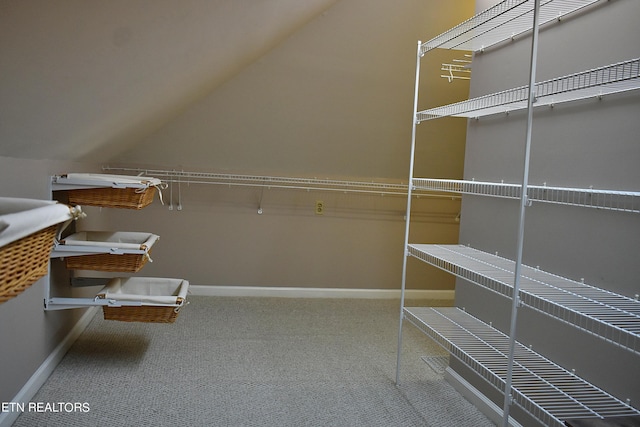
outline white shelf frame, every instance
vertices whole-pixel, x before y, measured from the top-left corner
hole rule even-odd
[[[540,21],[541,0],[533,0],[531,5],[532,17],[531,23],[532,35],[530,64],[528,85],[526,89],[527,121],[524,154],[522,188],[520,200],[517,243],[516,260],[513,286],[515,295],[519,294],[520,278],[520,272],[522,260],[525,211],[528,202],[526,198],[529,173],[530,154],[533,114],[533,105],[535,98],[534,90],[537,61],[538,38]],[[409,189],[407,201],[406,223],[404,244],[405,256],[403,260],[401,292],[401,307],[404,307],[406,283],[410,224],[411,220],[411,193],[413,186],[416,137],[416,128],[421,119],[418,110],[418,105],[420,62],[422,54],[422,43],[419,42],[417,51],[414,108],[409,177]],[[509,422],[509,414],[512,403],[512,392],[513,357],[515,349],[515,340],[518,304],[515,298],[512,302],[510,329],[510,345],[503,408],[503,427],[507,427]],[[402,340],[402,328],[404,316],[404,312],[401,308],[399,326],[396,383],[399,383]],[[512,8],[522,3],[506,0],[496,7],[500,8],[504,5]]]
[[[121,255],[128,254],[143,255],[150,258],[149,253],[150,248],[132,249],[134,248],[124,248],[90,245],[77,245],[61,244],[56,241],[49,258],[62,258],[74,256],[92,255],[101,254]]]
[[[143,305],[142,302],[136,301],[121,301],[113,299],[91,298],[71,297],[67,298],[61,297],[46,297],[44,303],[44,307],[46,311],[66,310],[70,309],[83,308],[98,306],[119,307],[128,306],[139,307]]]
[[[640,412],[632,407],[580,378],[518,342],[516,342],[514,354],[514,369],[512,395],[515,402],[532,416],[548,426],[559,427],[564,426],[563,420],[574,418],[599,418],[613,416],[638,416]],[[441,308],[418,307],[403,309],[406,319],[462,362],[480,375],[485,380],[498,390],[504,394],[506,381],[506,371],[509,360],[509,337],[501,332],[457,308]]]
[[[527,198],[529,202],[541,202],[574,206],[635,213],[640,213],[640,192],[634,191],[622,191],[587,188],[559,187],[550,186],[544,185],[527,185]],[[413,184],[415,189],[426,191],[434,191],[495,197],[502,198],[517,199],[521,197],[522,186],[518,184],[477,181],[421,178],[413,178]]]
[[[548,80],[534,84],[534,107],[547,106],[589,98],[600,98],[607,95],[640,89],[640,58],[633,59]],[[527,108],[529,90],[527,85],[518,87],[456,103],[421,111],[416,114],[416,119],[418,123],[429,120],[452,116],[456,117],[477,118],[494,114],[507,113]]]
[[[92,178],[91,176],[81,177],[70,177],[62,175],[51,176],[51,191],[87,189],[98,188],[113,188],[118,189],[133,188],[142,190],[146,189],[151,185],[148,183],[141,183],[125,181],[112,180],[108,180],[97,178]]]
[[[625,349],[640,355],[640,301],[573,280],[555,275],[533,267],[522,265],[520,289],[516,299],[523,305],[567,323]],[[514,298],[514,290],[513,286],[515,265],[514,261],[461,245],[409,244],[409,254],[420,260],[506,297]]]
[[[104,245],[84,245],[62,244],[56,239],[49,257],[51,259],[57,259],[74,256],[95,255],[101,254],[120,255],[132,254],[145,256],[148,261],[152,261],[149,254],[151,247],[160,236],[153,235],[150,247],[143,245],[139,248],[126,248]],[[149,187],[149,183],[125,182],[116,180],[112,181],[89,176],[77,177],[69,177],[65,175],[51,175],[49,192],[53,201],[53,192],[57,191],[98,188],[114,188],[118,189],[131,188],[144,190]],[[130,301],[120,301],[112,299],[87,298],[79,297],[51,297],[51,274],[49,273],[44,293],[44,311],[62,310],[100,306],[120,307],[125,306],[141,306],[142,302]],[[86,286],[103,286],[103,282],[96,282]]]
[[[146,246],[139,249],[91,245],[77,245],[61,244],[56,241],[50,255],[51,259],[88,255],[107,254],[116,256],[128,254],[141,255],[151,261],[149,253],[151,248]],[[143,304],[132,302],[122,302],[111,299],[86,298],[76,297],[71,298],[51,297],[51,283],[49,277],[49,282],[45,288],[44,307],[45,311],[70,309],[94,306],[111,306],[115,307],[126,306],[139,306]],[[95,286],[99,284],[93,284],[90,286]]]
[[[422,56],[429,51],[435,49],[441,49],[462,50],[478,52],[502,42],[507,41],[532,30],[534,8],[535,4],[534,0],[507,0],[499,3],[426,42],[419,44],[419,55]],[[602,0],[545,0],[541,2],[539,19],[540,25],[560,21],[563,17],[577,12]]]
[[[423,121],[451,116],[474,118],[497,113],[503,113],[526,108],[526,137],[524,152],[522,184],[516,189],[520,203],[515,262],[512,262],[512,271],[506,274],[510,288],[500,281],[488,280],[493,285],[500,284],[504,295],[512,295],[510,328],[507,337],[508,347],[504,385],[503,427],[508,425],[510,408],[519,393],[512,385],[518,381],[518,366],[513,363],[518,349],[515,340],[518,312],[521,301],[520,295],[526,295],[520,291],[523,266],[522,261],[525,213],[533,198],[538,197],[542,201],[593,207],[579,198],[585,194],[578,189],[564,189],[558,194],[548,197],[548,189],[542,189],[542,193],[535,193],[538,189],[534,186],[529,190],[529,175],[531,140],[534,107],[578,100],[590,97],[601,97],[607,94],[640,89],[640,59],[635,59],[558,78],[536,83],[538,35],[541,26],[554,20],[559,21],[567,14],[573,13],[596,4],[599,0],[505,0],[424,44],[418,41],[414,102],[414,108],[405,235],[405,253],[402,270],[401,305],[398,345],[396,384],[400,379],[400,365],[402,342],[402,326],[406,316],[404,307],[408,257],[412,255],[409,240],[412,191],[420,189],[420,181],[414,178],[416,135],[416,126]],[[418,111],[418,93],[421,57],[430,50],[436,48],[470,50],[476,52],[529,31],[531,32],[531,49],[528,85],[446,106]],[[512,195],[502,196],[506,192],[513,191],[514,187],[506,185],[492,185],[492,190],[497,190],[498,197],[517,197]],[[621,328],[624,336],[633,338],[632,351],[637,352],[637,331]],[[588,321],[606,324],[607,328],[616,328],[620,325],[611,325],[611,318],[597,318],[584,316]],[[604,337],[627,348],[627,343],[615,337]],[[603,206],[620,210],[613,201],[606,201]],[[591,190],[586,196],[592,198],[598,192]],[[571,194],[579,199],[562,199]],[[615,194],[614,198],[625,198],[627,195]],[[470,190],[472,194],[478,194],[478,187]],[[468,270],[471,276],[476,275],[476,271]],[[583,329],[593,331],[590,324]],[[613,196],[608,192],[607,197]]]

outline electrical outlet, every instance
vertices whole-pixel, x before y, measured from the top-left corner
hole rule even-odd
[[[324,205],[323,201],[318,200],[316,201],[315,210],[315,214],[318,215],[323,215],[324,211]]]

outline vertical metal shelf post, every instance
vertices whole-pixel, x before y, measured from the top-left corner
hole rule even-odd
[[[397,355],[396,378],[396,385],[400,384],[400,371],[402,344],[402,332],[404,313],[404,307],[406,284],[407,262],[409,255],[408,249],[410,226],[414,168],[417,124],[418,99],[421,55],[421,41],[417,42],[416,67],[412,124],[411,150],[410,157],[409,180],[407,194],[407,204],[405,220],[405,234],[403,250],[403,260],[400,305],[400,311]]]
[[[512,386],[517,325],[517,315],[520,299],[519,295],[523,248],[524,244],[524,234],[525,212],[528,204],[527,191],[530,157],[531,138],[533,119],[533,104],[535,100],[535,82],[537,59],[539,24],[540,0],[534,0],[532,35],[529,82],[528,93],[527,116],[526,135],[523,172],[522,189],[520,197],[520,206],[517,241],[517,252],[515,264],[513,293],[510,324],[508,364],[504,395],[503,420],[503,427],[509,427],[509,412],[513,399]]]

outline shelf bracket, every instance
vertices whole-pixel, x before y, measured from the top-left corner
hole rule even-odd
[[[107,306],[111,307],[134,306],[141,306],[143,303],[136,301],[119,301],[111,299],[95,298],[61,298],[56,297],[52,298],[44,299],[44,307],[46,311],[61,310],[80,308],[85,308],[95,306]]]
[[[76,245],[72,245],[60,244],[56,242],[49,258],[62,258],[74,256],[104,254],[119,255],[130,254],[147,254],[148,250],[144,249],[126,249],[115,247]]]

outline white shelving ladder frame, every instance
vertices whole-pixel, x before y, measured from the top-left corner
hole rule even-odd
[[[592,86],[597,86],[604,76],[613,76],[595,96],[640,88],[639,60],[637,59],[541,83],[538,87],[535,82],[538,35],[540,26],[598,2],[599,0],[506,0],[466,21],[449,31],[425,43],[418,42],[409,179],[404,247],[396,378],[396,384],[400,384],[400,374],[403,321],[405,317],[405,297],[407,258],[412,255],[409,249],[409,236],[411,216],[411,191],[419,190],[453,191],[441,188],[429,188],[431,184],[439,185],[443,184],[414,179],[414,169],[416,138],[416,126],[423,120],[448,116],[473,117],[500,112],[484,105],[485,98],[498,105],[506,112],[514,108],[514,101],[503,102],[500,95],[483,97],[476,104],[474,100],[461,102],[463,113],[445,107],[422,111],[418,110],[420,59],[428,51],[435,48],[462,49],[478,51],[531,30],[530,76],[528,85],[508,91],[508,95],[517,94],[519,105],[514,109],[523,109],[522,103],[526,101],[527,121],[523,176],[522,185],[489,184],[491,196],[519,198],[520,202],[519,230],[516,250],[517,254],[513,276],[512,300],[507,373],[504,387],[503,426],[508,426],[510,406],[514,403],[513,394],[520,394],[513,387],[514,354],[516,350],[517,315],[520,304],[520,281],[521,275],[525,212],[532,200],[634,212],[638,211],[638,193],[539,186],[531,186],[532,193],[528,185],[529,169],[529,158],[534,105],[537,100],[536,89],[548,98],[538,105],[553,105],[555,96],[559,96],[558,103],[593,96]],[[508,35],[508,31],[494,31],[498,28],[509,27],[517,22],[519,30]],[[493,31],[497,35],[489,37],[487,45],[477,41]],[[462,181],[462,187],[468,189],[474,185],[472,181]],[[475,189],[459,193],[481,194]],[[553,12],[555,5],[564,12]],[[590,202],[595,197],[599,201],[594,205]],[[579,86],[572,86],[575,81],[580,82]],[[596,84],[591,85],[591,77]],[[567,84],[570,88],[565,90]]]
[[[528,111],[527,122],[523,179],[521,187],[520,206],[517,246],[517,256],[514,277],[512,308],[510,328],[509,352],[503,411],[503,426],[507,427],[509,422],[509,411],[513,401],[512,394],[513,356],[515,349],[515,336],[517,325],[517,312],[519,304],[520,271],[522,263],[522,256],[524,233],[524,222],[527,203],[527,189],[529,170],[529,157],[531,141],[531,133],[533,114],[533,102],[535,98],[535,78],[539,20],[540,0],[535,0],[533,8],[532,41],[530,64],[530,74],[528,90],[527,111]],[[414,112],[412,134],[410,171],[405,233],[402,281],[401,292],[401,304],[398,341],[398,349],[396,379],[396,383],[399,384],[402,340],[402,328],[404,316],[404,305],[406,285],[406,276],[409,240],[411,205],[411,193],[413,188],[416,138],[416,129],[419,122],[418,103],[420,65],[421,56],[426,52],[419,41],[418,45],[414,101]]]

